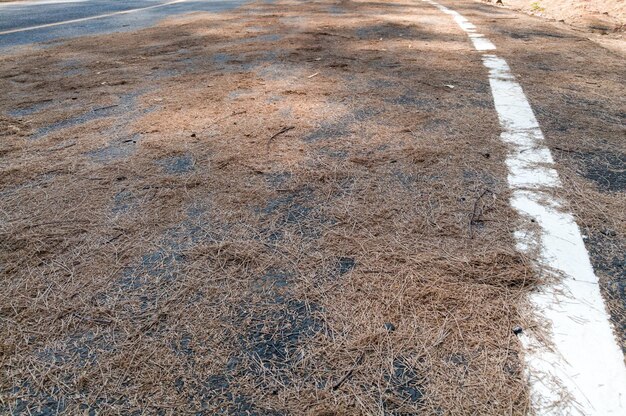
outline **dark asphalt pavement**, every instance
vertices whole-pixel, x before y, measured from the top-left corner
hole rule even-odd
[[[0,50],[28,44],[89,35],[134,30],[152,25],[169,16],[198,11],[206,11],[210,12],[227,10],[243,4],[247,0],[180,0],[176,2],[169,0],[43,0],[22,2],[0,3]],[[143,9],[130,13],[108,16],[53,26],[37,28],[37,26],[53,24],[79,19],[88,18],[136,9]]]

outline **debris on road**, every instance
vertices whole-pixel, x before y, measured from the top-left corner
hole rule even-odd
[[[529,399],[516,329],[535,324],[524,320],[525,298],[539,281],[526,257],[516,252],[512,232],[517,216],[508,204],[506,154],[485,71],[454,22],[431,7],[396,0],[386,3],[324,1],[253,3],[236,10],[180,17],[140,31],[77,39],[0,56],[0,88],[7,96],[0,103],[1,276],[2,368],[0,412],[130,413],[285,414],[440,414],[525,414]],[[581,114],[590,90],[610,97],[603,112],[591,114],[599,142],[617,136],[615,84],[585,85],[566,71],[597,71],[586,63],[563,65],[557,52],[540,49],[545,42],[575,42],[547,34],[539,41],[510,38],[511,50],[530,54],[518,65],[531,93],[542,97],[537,117],[559,114],[548,129],[572,138],[579,153],[562,153],[581,164],[590,177],[606,177],[607,196],[575,201],[592,225],[598,223],[597,202],[617,213],[619,179],[587,166],[591,158],[609,157],[580,145],[586,129],[568,114]],[[538,36],[541,30],[523,16],[515,23]],[[551,100],[570,100],[568,113],[558,114]],[[588,191],[571,170],[571,192]],[[576,55],[588,56],[592,47],[576,40]],[[608,223],[622,239],[619,216]],[[491,26],[506,35],[506,19]],[[561,82],[548,84],[545,73]]]

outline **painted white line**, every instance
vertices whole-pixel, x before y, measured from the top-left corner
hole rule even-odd
[[[82,22],[109,17],[133,13],[135,12],[159,8],[187,1],[188,0],[175,0],[169,2],[141,8],[120,11],[99,15],[51,23],[21,28],[0,31],[0,35],[4,35],[52,27]]]
[[[558,283],[544,285],[530,296],[535,319],[547,326],[535,332],[529,329],[521,338],[526,353],[525,357],[533,410],[540,415],[626,415],[626,367],[623,354],[616,341],[592,266],[579,229],[572,215],[565,210],[565,205],[554,196],[554,190],[562,186],[550,151],[545,145],[543,134],[529,102],[505,60],[490,54],[484,54],[483,64],[489,71],[489,80],[502,131],[501,138],[510,147],[506,161],[509,187],[513,190],[511,205],[520,215],[522,222],[515,234],[518,250],[530,253],[540,253],[536,263],[538,270]],[[496,50],[495,46],[460,14],[431,0],[422,0],[451,16],[468,35],[477,51]],[[540,333],[542,329],[551,335],[547,341]]]
[[[21,7],[26,6],[46,4],[74,3],[77,3],[89,1],[90,0],[30,0],[32,1],[24,0],[18,0],[14,1],[5,1],[0,4],[0,8],[15,6],[19,6]]]
[[[488,39],[483,36],[485,35],[479,34],[470,34],[469,36],[472,42],[475,49],[479,51],[487,51],[496,49],[495,45]]]
[[[532,393],[533,404],[540,414],[623,415],[626,411],[626,369],[622,353],[616,342],[594,272],[579,229],[572,215],[564,210],[563,203],[555,198],[551,190],[561,186],[550,152],[544,145],[544,138],[533,112],[520,86],[511,74],[507,62],[493,55],[484,55],[483,60],[490,73],[489,78],[495,105],[503,130],[501,138],[509,144],[510,151],[506,162],[509,167],[508,185],[513,189],[512,206],[521,215],[523,223],[517,233],[518,249],[542,253],[538,262],[543,272],[549,270],[557,279],[558,283],[543,286],[541,291],[532,294],[530,299],[539,320],[550,323],[551,346],[543,343],[539,336],[531,332],[522,339],[527,352],[526,360]]]

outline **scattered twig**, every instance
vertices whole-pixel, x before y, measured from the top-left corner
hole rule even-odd
[[[120,233],[106,241],[105,245],[106,244],[109,244],[115,241],[125,234],[122,232]]]
[[[76,143],[70,143],[63,146],[61,146],[54,148],[50,149],[50,151],[57,151],[61,150],[66,149],[68,148],[76,145]]]
[[[270,146],[270,145],[273,140],[280,135],[285,133],[295,128],[295,126],[289,126],[283,128],[268,139],[267,146],[268,151]]]
[[[113,321],[106,319],[98,318],[94,318],[86,316],[84,316],[76,312],[72,312],[71,314],[84,321],[88,321],[104,325],[109,325],[113,323]]]
[[[353,39],[353,37],[345,35],[334,33],[323,31],[317,31],[315,32],[305,32],[305,34],[310,34],[320,36],[325,36],[340,37],[346,39]]]
[[[115,105],[111,105],[98,108],[96,108],[92,110],[93,112],[105,110],[112,108],[118,107],[120,105],[116,104]]]
[[[358,365],[360,365],[364,357],[364,350],[360,355],[356,361],[346,374],[342,377],[333,385],[332,390],[334,391],[338,390],[345,381],[351,376]]]
[[[485,189],[474,202],[472,213],[469,224],[470,235],[470,239],[473,239],[473,226],[474,224],[482,214],[482,210],[481,209],[479,213],[478,205],[481,200],[487,193],[491,193],[493,196],[493,192],[489,189]]]
[[[561,147],[555,146],[551,149],[558,150],[563,152],[576,153],[580,153],[580,152],[575,150],[563,148]]]
[[[217,119],[208,125],[210,127],[230,117],[237,115],[245,114],[247,111],[245,110],[241,110],[243,111],[234,111],[230,114],[229,114]]]

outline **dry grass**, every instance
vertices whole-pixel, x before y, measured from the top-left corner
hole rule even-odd
[[[38,411],[178,414],[202,412],[209,414],[524,414],[527,410],[527,387],[521,371],[520,345],[510,329],[522,323],[520,309],[535,280],[525,259],[511,249],[515,216],[509,208],[499,131],[479,57],[471,54],[464,35],[434,9],[417,6],[318,2],[303,4],[252,5],[232,13],[195,16],[136,33],[76,40],[54,48],[0,59],[0,86],[11,98],[2,102],[2,250],[2,404],[4,411]],[[92,109],[81,122],[41,134],[41,129],[86,111]],[[9,112],[54,99],[36,112]]]

